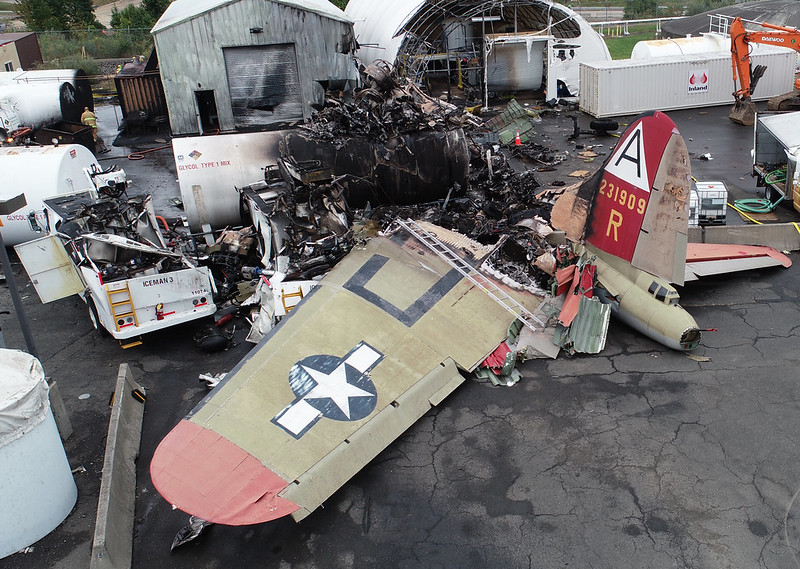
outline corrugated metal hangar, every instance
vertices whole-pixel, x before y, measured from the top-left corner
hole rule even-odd
[[[322,105],[326,88],[345,89],[348,83],[355,85],[359,75],[353,59],[355,44],[352,20],[327,0],[175,0],[167,9],[152,30],[169,112],[171,130],[174,135],[200,134],[218,129],[222,131],[242,131],[286,124],[307,119],[316,105]]]

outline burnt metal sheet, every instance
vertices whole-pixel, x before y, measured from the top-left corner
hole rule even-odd
[[[282,122],[303,119],[302,98],[299,80],[297,61],[294,44],[276,44],[246,47],[231,47],[223,48],[223,53],[234,120],[236,128],[257,126],[274,122]]]
[[[595,354],[600,352],[605,346],[612,305],[604,304],[598,300],[581,296],[578,312],[570,326],[569,335],[574,352]]]

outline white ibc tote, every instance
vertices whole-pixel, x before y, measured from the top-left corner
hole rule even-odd
[[[49,403],[48,389],[41,363],[28,353],[0,348],[0,558],[10,555],[34,543],[49,533],[63,521],[76,503],[77,490]]]

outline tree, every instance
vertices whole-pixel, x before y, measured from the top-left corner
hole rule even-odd
[[[86,29],[87,27],[98,28],[103,28],[96,19],[93,12],[92,0],[19,0],[17,4],[17,11],[29,30],[35,31],[58,30],[73,30]]]
[[[625,11],[624,15],[626,19],[638,19],[650,17],[655,17],[658,4],[657,0],[627,0],[625,7]]]
[[[132,4],[130,4],[120,11],[113,7],[110,23],[110,26],[115,29],[151,29],[157,20],[157,19],[142,6],[138,7]]]
[[[170,4],[172,0],[142,0],[141,7],[145,9],[154,19],[154,22],[158,20],[166,9]]]
[[[342,10],[344,10],[347,4],[348,0],[330,0],[333,4]]]

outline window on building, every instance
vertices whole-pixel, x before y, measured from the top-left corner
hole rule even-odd
[[[13,66],[13,62],[9,61],[4,64],[5,70],[5,71],[9,72],[14,71]]]

